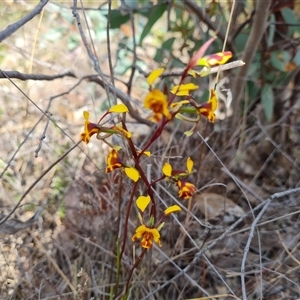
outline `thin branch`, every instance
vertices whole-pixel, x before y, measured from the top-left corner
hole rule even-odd
[[[111,43],[110,31],[111,13],[112,8],[111,10],[112,1],[110,0],[108,2],[107,27],[106,25],[107,48],[108,61],[110,73],[110,79],[112,86],[116,87],[115,86],[115,80],[113,64],[112,60]],[[117,104],[117,98],[115,90],[117,89],[113,89],[113,96],[114,96],[113,100],[113,104]],[[108,97],[109,104],[112,105],[110,98]],[[107,93],[108,93],[108,89],[106,88]]]
[[[233,82],[232,87],[232,93],[234,102],[233,106],[237,108],[237,110],[234,115],[232,119],[232,126],[236,126],[239,116],[239,110],[240,102],[242,98],[242,92],[244,88],[246,82],[246,78],[250,68],[254,55],[256,52],[264,32],[265,32],[267,26],[267,22],[269,14],[269,8],[272,0],[265,0],[263,1],[256,1],[255,15],[254,15],[252,28],[249,36],[243,53],[242,60],[245,61],[246,65],[245,67],[240,69],[236,75]]]
[[[132,84],[134,76],[136,70],[137,60],[137,52],[136,37],[135,28],[134,15],[131,11],[130,15],[130,19],[132,31],[133,52],[133,60],[132,65],[131,72],[129,80],[127,84],[127,92],[129,95],[131,94]]]
[[[98,75],[94,75],[89,77],[89,81],[98,83],[98,84],[104,88],[106,87],[111,92],[115,92],[116,96],[126,105],[129,111],[129,115],[137,121],[143,124],[145,124],[151,127],[156,123],[154,123],[140,116],[139,112],[133,108],[132,103],[131,105],[132,99],[132,98],[115,87],[108,83],[103,81]]]
[[[108,100],[109,98],[109,92],[108,87],[109,83],[106,81],[103,73],[100,67],[99,62],[97,58],[93,53],[90,46],[89,45],[85,34],[84,33],[81,22],[80,16],[77,11],[77,0],[73,0],[72,14],[75,17],[78,28],[81,38],[89,57],[91,60],[93,64],[94,69],[101,78],[103,83],[105,83],[102,87],[104,88],[107,94]]]
[[[234,223],[228,228],[225,231],[225,232],[216,239],[208,246],[206,248],[202,248],[201,250],[197,252],[192,261],[185,268],[180,270],[172,279],[172,281],[174,281],[178,278],[183,275],[188,276],[187,272],[194,266],[198,264],[200,259],[206,251],[208,251],[211,249],[218,243],[228,236],[230,232],[231,232],[247,217],[249,217],[250,213],[254,212],[262,208],[262,207],[265,203],[265,201],[254,208],[252,212],[250,209],[247,213],[242,216]],[[161,284],[158,288],[153,291],[152,291],[150,295],[154,295],[156,293],[161,290],[169,284],[168,282]],[[143,298],[144,299],[148,299],[149,295]]]
[[[176,274],[172,279],[174,281],[182,275],[187,275],[187,273],[191,268],[192,266],[196,265],[199,261],[203,254],[211,249],[218,243],[228,236],[230,232],[231,232],[247,217],[251,214],[258,211],[264,207],[269,199],[273,200],[276,199],[293,194],[294,193],[299,193],[300,191],[300,187],[294,189],[288,190],[284,192],[280,192],[273,195],[269,197],[269,198],[258,205],[252,210],[250,210],[245,214],[238,219],[235,223],[225,230],[225,232],[216,239],[208,246],[205,248],[200,250],[194,257],[193,261],[183,269]],[[154,295],[156,293],[161,290],[169,284],[170,283],[166,282],[153,291],[152,291],[150,295]],[[148,299],[149,295],[143,298],[144,299]]]
[[[241,284],[242,290],[243,300],[247,300],[246,288],[245,279],[245,265],[251,242],[254,236],[254,230],[255,230],[257,226],[259,221],[272,201],[279,198],[290,195],[291,194],[300,192],[300,187],[297,188],[288,190],[283,192],[279,192],[272,195],[266,200],[262,209],[255,219],[251,225],[249,235],[244,251],[241,267]]]
[[[256,228],[259,221],[264,214],[270,204],[272,200],[272,195],[264,204],[263,208],[262,209],[251,225],[251,226],[248,239],[245,247],[241,265],[241,286],[242,290],[243,300],[247,300],[246,286],[245,281],[245,266],[251,242],[254,236],[254,231]]]
[[[5,78],[9,80],[13,86],[15,86],[17,90],[35,106],[43,115],[34,127],[28,134],[24,141],[22,142],[20,146],[22,146],[25,141],[28,137],[33,131],[35,127],[43,118],[45,115],[49,120],[50,118],[53,123],[56,123],[51,118],[51,114],[49,112],[48,114],[53,99],[60,96],[60,95],[64,95],[66,93],[63,93],[57,96],[52,97],[49,99],[49,103],[47,108],[45,112],[29,97],[28,97],[26,93],[24,93],[22,89],[16,84],[14,82],[11,78],[7,76],[5,72],[1,71],[1,68],[0,70],[5,77]],[[71,141],[75,143],[73,139],[58,125],[56,124],[56,125],[65,135],[71,139]],[[35,153],[36,153],[36,158],[38,155],[38,151],[40,150],[43,139],[41,137],[40,142],[38,149]],[[10,164],[12,160],[19,150],[20,149],[19,147],[11,159],[8,164]],[[70,91],[78,85],[82,80],[82,78],[74,87],[69,90]],[[8,167],[9,166],[7,166],[0,176],[2,176]],[[43,135],[45,135],[46,131],[45,129]]]
[[[16,22],[10,25],[4,30],[0,32],[0,42],[1,42],[15,32],[21,27],[31,20],[32,19],[41,12],[44,7],[48,2],[50,0],[41,0],[39,4],[27,15],[23,18]]]
[[[185,0],[184,3],[187,6],[197,15],[198,19],[205,23],[209,29],[213,30],[219,38],[223,41],[225,40],[225,34],[222,32],[217,30],[217,29],[213,22],[209,19],[207,15],[194,1],[190,0]]]
[[[228,23],[225,35],[225,38],[223,42],[222,52],[224,52],[227,46],[227,42],[229,34],[229,32],[232,22],[232,17],[235,10],[236,2],[236,0],[233,0],[233,3],[231,9]],[[219,67],[219,70],[217,74],[215,82],[216,82],[216,85],[219,81],[219,78],[221,70]]]
[[[216,73],[220,70],[221,71],[223,71],[239,67],[244,66],[245,64],[242,60],[238,60],[226,64],[214,67],[213,67],[205,73],[206,76]],[[182,76],[183,70],[181,69],[179,70],[178,70],[167,72],[165,72],[159,77],[164,78],[174,76]],[[144,75],[147,77],[149,74]],[[192,75],[187,75],[190,76]]]
[[[37,159],[40,150],[41,150],[43,143],[43,142],[46,137],[47,130],[49,126],[51,119],[52,114],[48,111],[48,113],[46,110],[46,114],[47,113],[49,114],[49,118],[46,119],[46,124],[44,128],[43,132],[39,140],[40,141],[38,146],[35,151],[35,156]],[[44,116],[43,114],[42,119]],[[50,101],[51,103],[51,100]]]
[[[71,77],[76,78],[75,74],[73,72],[69,71],[68,71],[64,73],[55,75],[35,74],[31,74],[21,73],[17,71],[5,71],[0,69],[0,79],[7,79],[7,77],[11,78],[12,79],[18,79],[23,81],[30,80],[42,80],[49,81],[65,77]]]
[[[51,118],[52,115],[50,111],[51,106],[54,99],[67,95],[73,90],[81,84],[81,82],[86,78],[84,77],[83,77],[73,86],[68,90],[59,94],[52,96],[49,100],[48,105],[45,111],[45,114],[41,117],[47,116],[46,124],[44,128],[43,132],[39,140],[40,140],[39,144],[35,151],[35,157],[38,157],[39,151],[41,150],[43,143],[43,142],[46,137],[46,135],[50,120],[53,122],[53,121]]]
[[[41,214],[45,207],[46,201],[45,202],[42,207],[38,208],[35,214],[30,218],[25,221],[22,221],[18,219],[14,218],[8,220],[3,224],[0,225],[0,232],[4,233],[5,234],[10,234],[8,235],[14,234],[19,231],[25,229],[29,227],[35,222],[36,222]],[[0,219],[4,218],[7,216],[1,213],[0,214]]]
[[[73,293],[74,297],[73,299],[77,299],[75,297],[78,293],[78,292],[69,279],[65,274],[57,263],[57,262],[45,248],[41,241],[33,234],[31,234],[31,235],[38,250],[40,250],[44,257],[45,256],[46,256],[48,261],[50,262],[56,271],[56,273],[60,275],[63,280],[68,286]]]
[[[108,62],[109,65],[110,75],[111,82],[113,86],[115,85],[114,78],[114,72],[112,60],[111,46],[110,33],[111,12],[111,0],[108,1],[108,6],[107,23],[106,30],[107,44]]]
[[[61,161],[73,150],[81,143],[81,140],[78,142],[67,151],[54,162],[45,170],[44,170],[38,178],[29,186],[15,206],[8,215],[7,215],[1,220],[0,221],[0,225],[1,225],[8,220],[11,216],[17,209],[21,203],[24,199],[40,180],[55,166]]]
[[[235,40],[235,39],[237,36],[246,25],[252,22],[253,17],[255,13],[255,8],[251,13],[250,17],[249,17],[244,21],[240,24],[238,26],[233,32],[231,36],[230,37],[231,41]]]

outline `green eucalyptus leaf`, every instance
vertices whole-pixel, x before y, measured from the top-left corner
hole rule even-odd
[[[102,103],[100,107],[100,113],[102,113],[108,110],[111,106],[111,102],[107,99],[105,99]]]
[[[281,11],[283,17],[285,22],[289,24],[299,24],[296,19],[294,13],[292,9],[288,8],[283,8]],[[288,36],[293,36],[293,35],[296,30],[295,26],[289,26],[288,31]]]
[[[72,35],[68,38],[68,40],[67,44],[68,48],[69,51],[73,51],[76,47],[77,48],[80,43],[81,39],[79,35],[74,35],[76,34]]]
[[[244,31],[237,35],[236,40],[235,38],[235,43],[237,50],[237,56],[240,57],[241,57],[241,55],[244,51],[245,50],[245,46],[247,42],[249,35],[250,31],[251,30],[246,28]]]
[[[74,21],[74,17],[70,10],[68,9],[61,9],[60,13],[63,18],[70,24],[72,24]]]
[[[121,25],[129,21],[130,19],[130,15],[128,14],[123,14],[118,10],[111,10],[110,17],[110,28],[113,29],[120,28]],[[107,18],[107,15],[106,16]]]
[[[64,34],[65,30],[63,28],[59,28],[55,27],[56,28],[52,28],[45,34],[44,34],[43,38],[50,42],[56,42],[62,38]]]
[[[272,88],[273,87],[269,84],[265,84],[262,89],[261,92],[261,100],[265,115],[268,121],[271,121],[273,115],[274,105],[274,96]]]
[[[273,67],[278,70],[284,72],[286,72],[286,64],[290,62],[291,57],[289,53],[286,51],[282,51],[278,50],[271,53],[270,61]]]
[[[124,5],[125,3],[126,7],[130,7],[132,9],[137,9],[139,5],[138,1],[134,0],[124,0]]]
[[[157,50],[154,59],[156,62],[160,63],[164,62],[163,61],[164,56],[165,58],[164,51],[171,52],[173,44],[175,40],[175,38],[173,37],[171,38],[170,38],[161,44],[161,47],[158,49]]]
[[[167,6],[164,4],[158,4],[151,9],[149,14],[148,21],[145,26],[141,34],[139,43],[142,44],[142,43],[144,39],[149,33],[154,24],[159,20],[165,11]]]
[[[250,100],[254,99],[258,96],[260,91],[260,87],[254,82],[256,81],[252,81],[248,80],[246,85],[247,93]]]
[[[280,10],[282,11],[281,12],[285,22],[290,24],[293,23],[291,24],[295,24],[297,23],[293,10],[289,8],[284,8]]]
[[[296,52],[298,53],[296,54],[293,61],[295,62],[295,64],[299,66],[300,64],[300,52]]]
[[[275,51],[271,53],[270,61],[272,66],[276,69],[280,71],[284,71],[284,66],[281,60],[279,59],[278,54],[279,51]]]

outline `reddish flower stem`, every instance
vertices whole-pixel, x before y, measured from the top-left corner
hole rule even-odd
[[[130,213],[133,200],[137,187],[138,182],[135,182],[133,187],[132,192],[130,196],[129,202],[127,207],[127,211],[125,219],[124,230],[124,234],[123,238],[122,247],[120,255],[120,261],[121,263],[123,253],[124,253],[126,243],[128,228],[129,215]]]
[[[168,123],[174,118],[175,114],[174,114],[170,120],[165,117],[164,116],[161,123],[148,142],[141,151],[141,152],[138,156],[138,160],[143,154],[162,133],[163,129],[166,125]],[[169,105],[173,102],[176,97],[176,93],[169,97],[168,104]],[[183,82],[187,74],[183,74],[180,80],[179,85],[180,86]],[[179,86],[178,89],[179,91]]]
[[[144,171],[140,165],[139,162],[140,155],[137,154],[135,147],[131,138],[127,138],[128,143],[135,160],[135,168],[138,170],[142,180],[145,184],[147,187],[147,191],[150,197],[152,206],[151,207],[151,215],[155,216],[154,217],[155,220],[156,218],[156,205],[154,199],[153,190],[152,192],[151,186]],[[123,119],[122,121],[122,125],[124,129],[128,131],[125,123]]]
[[[164,175],[154,181],[153,180],[150,184],[151,187],[156,183],[166,178],[166,176]]]
[[[154,133],[153,135],[148,142],[141,151],[141,153],[139,153],[138,158],[139,159],[143,154],[161,134],[164,127],[170,120],[164,117],[162,121],[162,122]]]

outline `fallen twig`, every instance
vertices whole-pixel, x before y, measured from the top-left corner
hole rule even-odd
[[[65,77],[72,77],[76,78],[75,74],[73,72],[69,71],[67,71],[67,72],[55,75],[35,74],[31,74],[21,73],[17,71],[5,71],[0,69],[0,79],[7,79],[7,78],[23,80],[23,81],[30,80],[44,80],[49,81]]]

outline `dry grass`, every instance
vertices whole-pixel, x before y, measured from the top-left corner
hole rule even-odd
[[[116,257],[118,238],[123,236],[124,219],[132,184],[117,172],[107,175],[104,170],[107,148],[95,139],[88,146],[81,144],[60,160],[59,158],[78,142],[83,123],[82,110],[91,111],[93,119],[99,116],[108,106],[106,91],[98,84],[83,78],[95,73],[71,13],[72,2],[63,2],[64,9],[53,3],[48,3],[43,14],[36,17],[0,44],[1,69],[25,73],[54,75],[70,71],[76,75],[48,81],[40,80],[25,81],[1,79],[0,116],[1,127],[0,168],[0,205],[2,214],[7,215],[26,194],[12,217],[16,220],[28,220],[40,206],[44,207],[42,214],[30,227],[11,235],[0,233],[0,299],[109,299],[116,281]],[[193,179],[200,192],[190,201],[178,202],[175,191],[168,184],[157,184],[155,192],[161,210],[173,203],[183,206],[183,212],[168,219],[162,233],[162,248],[154,247],[133,274],[130,299],[243,299],[241,280],[245,283],[246,299],[296,299],[300,297],[300,245],[299,226],[300,206],[299,193],[277,194],[299,187],[300,169],[300,98],[297,88],[299,78],[295,76],[284,91],[295,100],[283,104],[280,118],[271,123],[265,121],[261,106],[257,105],[249,115],[245,114],[243,124],[239,129],[229,127],[228,118],[220,119],[212,126],[203,120],[199,127],[199,133],[187,138],[183,134],[185,124],[172,124],[171,130],[166,130],[151,150],[154,156],[144,164],[150,164],[149,174],[153,178],[157,178],[165,157],[173,157],[172,163],[181,167],[189,155],[193,158],[197,172]],[[90,14],[88,22],[101,70],[107,76],[110,72],[108,56],[112,56],[114,65],[119,40],[130,37],[130,26],[111,32],[111,55],[107,49],[106,28],[97,32],[97,26],[104,21]],[[120,275],[118,300],[124,291],[128,274],[141,250],[138,244],[132,245],[131,237],[138,223],[135,210],[129,220],[128,237]],[[34,3],[11,3],[7,1],[0,9],[1,14],[0,27],[4,28],[33,9]],[[135,143],[141,147],[149,138],[152,129],[130,118],[129,122],[135,130]],[[132,97],[142,100],[147,90],[143,76],[139,75],[134,79]],[[152,58],[155,52],[138,46],[137,53],[149,71],[155,67]],[[116,79],[116,87],[126,93],[126,85]],[[115,78],[127,81],[130,75],[129,71]],[[134,57],[130,56],[118,61],[121,67]],[[92,1],[85,1],[85,7],[99,7]],[[157,45],[157,40],[149,38],[145,44]],[[141,101],[135,101],[132,106],[141,109]],[[81,12],[81,19],[87,36],[86,24]],[[38,180],[42,173],[53,164],[52,168]]]

